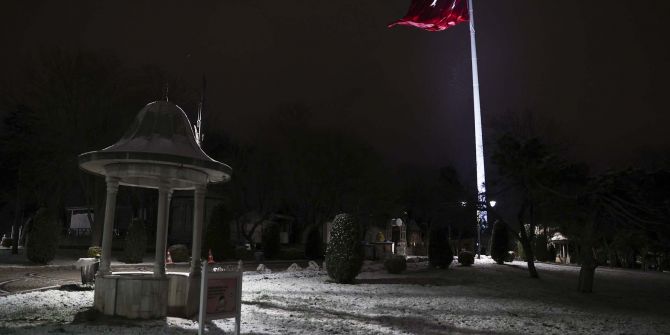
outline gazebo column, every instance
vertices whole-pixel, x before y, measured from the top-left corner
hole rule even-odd
[[[121,179],[107,175],[106,180],[106,187],[107,191],[106,196],[106,202],[103,232],[102,248],[99,273],[103,275],[111,273],[110,265],[111,257],[113,234],[114,221],[115,217],[116,201],[118,191],[119,181]]]
[[[206,189],[206,185],[197,185],[194,191],[194,205],[193,209],[194,218],[193,222],[192,245],[192,250],[190,274],[192,276],[200,274],[201,268],[200,259],[203,221],[204,213],[204,208]]]
[[[168,182],[161,182],[158,189],[159,196],[158,199],[157,225],[156,238],[155,255],[154,270],[153,272],[155,277],[161,277],[165,276],[165,260],[166,250],[167,226],[170,204],[170,200],[172,191]]]

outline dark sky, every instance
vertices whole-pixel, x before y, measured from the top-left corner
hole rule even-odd
[[[216,114],[222,128],[236,136],[251,137],[280,103],[300,102],[310,106],[318,122],[348,129],[358,134],[394,161],[428,166],[455,165],[468,182],[474,180],[474,148],[468,25],[462,24],[442,32],[428,32],[402,27],[387,30],[386,25],[404,14],[410,0],[248,0],[222,1],[5,1],[0,4],[0,73],[11,73],[22,59],[46,47],[57,45],[67,49],[110,50],[130,64],[156,64],[198,86],[200,75],[207,74],[209,113]],[[670,1],[475,0],[483,120],[486,125],[485,141],[492,141],[493,131],[511,114],[526,112],[539,122],[538,128],[564,144],[570,154],[601,169],[629,164],[636,160],[670,153],[668,93],[670,72],[669,36],[666,20],[670,15]]]

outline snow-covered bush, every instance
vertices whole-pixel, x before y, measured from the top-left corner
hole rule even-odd
[[[458,262],[463,266],[469,266],[473,264],[474,262],[474,255],[472,252],[463,250],[459,253],[458,258]]]
[[[445,269],[450,265],[453,260],[453,253],[449,243],[449,241],[446,230],[442,227],[434,227],[431,231],[429,239],[429,248],[428,253],[430,267],[439,267]]]
[[[281,248],[280,235],[280,228],[278,224],[271,224],[263,229],[262,242],[264,257],[269,259],[278,258],[280,255]]]
[[[186,245],[181,244],[177,244],[169,247],[168,250],[172,259],[173,262],[188,262],[190,254],[188,249]]]
[[[141,263],[147,246],[147,237],[143,221],[136,218],[131,223],[126,234],[124,252],[122,261],[126,263]]]
[[[509,245],[509,235],[506,224],[499,220],[495,222],[493,228],[492,237],[491,254],[492,258],[499,264],[503,264],[508,257]]]
[[[87,253],[87,257],[92,258],[100,257],[100,256],[102,252],[102,248],[99,246],[92,246],[88,248]]]
[[[333,221],[331,233],[331,238],[326,251],[326,267],[329,277],[339,283],[352,283],[360,271],[363,263],[363,250],[360,241],[360,228],[353,218],[347,214],[338,214]]]
[[[213,208],[211,217],[207,226],[207,232],[205,242],[205,250],[211,250],[214,259],[220,261],[226,259],[235,259],[234,247],[230,237],[230,221],[232,216],[226,205],[222,203]]]
[[[384,262],[384,266],[387,271],[392,274],[399,274],[406,270],[407,266],[407,262],[404,256],[395,256],[390,258],[389,258]]]
[[[26,255],[29,260],[36,263],[45,264],[54,259],[57,250],[60,233],[59,225],[57,221],[45,207],[38,210],[33,219],[33,224],[28,234],[26,244]]]

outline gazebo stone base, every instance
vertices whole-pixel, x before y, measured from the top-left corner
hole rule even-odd
[[[95,281],[94,308],[98,311],[106,315],[119,316],[134,319],[148,319],[161,318],[167,316],[168,288],[168,277],[154,277],[152,273],[146,272],[136,272],[134,273],[117,273],[98,276]]]
[[[169,281],[168,288],[168,298],[167,315],[173,317],[190,318],[196,315],[199,307],[200,285],[200,276],[194,276],[193,278],[187,273],[166,273]]]

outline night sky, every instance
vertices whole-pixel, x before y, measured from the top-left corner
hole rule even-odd
[[[393,162],[432,167],[453,163],[467,182],[474,182],[474,145],[468,24],[462,24],[442,32],[427,32],[404,27],[387,29],[385,25],[404,15],[410,0],[327,1],[323,0],[238,0],[234,1],[3,1],[0,5],[0,72],[10,79],[23,59],[36,55],[39,50],[55,45],[70,50],[109,50],[129,64],[155,64],[191,83],[197,89],[203,72],[208,78],[208,120],[217,120],[216,127],[241,138],[251,138],[281,103],[303,103],[310,107],[318,123],[349,129],[370,143]],[[485,142],[490,142],[512,114],[533,115],[539,132],[564,146],[570,156],[602,169],[669,156],[670,142],[667,96],[670,71],[669,37],[666,18],[670,17],[670,1],[599,1],[475,0],[475,10]],[[196,106],[181,106],[192,111]]]

